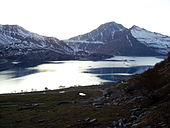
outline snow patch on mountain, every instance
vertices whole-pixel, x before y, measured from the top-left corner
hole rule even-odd
[[[133,45],[131,41],[132,40],[130,40],[128,35],[126,35],[126,39],[127,39],[131,47],[133,46]]]
[[[132,35],[139,41],[147,46],[157,50],[159,53],[163,54],[167,54],[170,50],[170,37],[157,33],[148,31],[148,30],[141,28],[137,26],[133,26],[130,30],[131,30]]]
[[[13,36],[11,35],[16,35],[16,34],[21,36],[23,38],[27,38],[28,37],[33,38],[37,40],[45,40],[45,37],[37,34],[35,33],[30,32],[23,28],[23,27],[16,25],[0,25],[0,32],[4,33],[2,34],[4,35]]]
[[[87,43],[98,44],[103,44],[105,42],[98,41],[94,41],[80,40],[65,40],[66,43],[85,43],[89,44]]]
[[[47,37],[39,35],[35,33],[30,32],[21,27],[17,25],[0,25],[0,56],[8,56],[21,55],[25,55],[29,53],[45,52],[50,51],[61,54],[73,54],[73,50],[63,42],[62,42],[56,38],[51,37]]]

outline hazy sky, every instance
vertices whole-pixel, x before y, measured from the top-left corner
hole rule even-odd
[[[56,37],[60,39],[66,39],[71,37],[88,32],[96,28],[101,24],[112,21],[114,21],[123,25],[129,29],[132,25],[136,25],[147,29],[153,31],[168,35],[170,36],[170,0],[0,0],[0,24],[17,24],[25,28],[30,31],[43,35]]]

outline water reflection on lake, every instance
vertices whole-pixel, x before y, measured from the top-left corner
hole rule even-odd
[[[47,63],[41,64],[15,63],[15,66],[11,69],[3,71],[0,72],[0,93],[22,92],[21,91],[21,90],[25,91],[38,90],[42,90],[46,87],[50,89],[56,89],[60,87],[61,86],[68,87],[76,85],[82,85],[80,86],[90,85],[94,85],[112,82],[116,82],[120,80],[121,80],[122,76],[126,76],[134,74],[141,73],[149,68],[151,68],[154,64],[163,60],[163,58],[159,57],[129,57],[117,56],[112,58],[111,58],[101,61],[52,61]]]

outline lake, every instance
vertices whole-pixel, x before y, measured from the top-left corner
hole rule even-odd
[[[95,85],[108,83],[112,83],[120,81],[126,78],[131,75],[138,74],[143,72],[149,68],[151,68],[157,63],[163,60],[165,57],[134,57],[116,56],[111,58],[100,61],[80,61],[76,60],[70,61],[52,61],[41,64],[37,63],[27,63],[13,62],[14,66],[11,69],[0,71],[0,93],[13,93],[25,91],[37,91],[44,90],[46,86],[49,89],[55,89],[64,88],[72,86],[80,86]]]

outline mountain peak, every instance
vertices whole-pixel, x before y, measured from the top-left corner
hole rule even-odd
[[[29,32],[26,30],[22,27],[18,25],[0,25],[0,30],[3,31],[18,31],[16,32],[21,31]]]
[[[23,38],[29,37],[40,40],[44,40],[44,36],[39,35],[35,33],[29,31],[18,25],[0,25],[0,32],[5,34],[7,36],[18,35]]]
[[[107,31],[109,33],[113,33],[117,31],[122,31],[126,29],[124,26],[113,21],[112,22],[108,22],[99,26],[97,29],[98,30],[100,31],[98,32],[102,32]]]
[[[95,51],[101,53],[102,50],[103,51],[102,53],[106,54],[110,54],[110,53],[118,55],[129,55],[130,51],[134,51],[130,54],[133,55],[166,55],[170,50],[170,37],[154,32],[152,32],[138,26],[134,25],[129,29],[125,28],[124,26],[113,21],[114,22],[108,22],[99,26],[99,27],[88,33],[74,37],[69,40],[67,40],[67,44],[74,49],[82,51],[85,49],[85,51],[94,52],[95,48]],[[103,49],[107,47],[104,52],[104,50]],[[108,52],[109,50],[110,48],[110,52]],[[128,51],[127,53],[124,52]]]
[[[143,28],[141,28],[137,26],[133,25],[135,26],[132,26],[132,28],[130,28],[131,33],[133,36],[134,37],[139,41],[148,47],[152,48],[153,49],[157,49],[157,52],[165,55],[169,52],[170,48],[170,37],[154,32],[149,31]]]
[[[138,27],[140,26],[133,25],[130,29],[130,30],[134,29],[138,30],[137,29],[139,30],[144,28]]]
[[[78,41],[76,40],[92,41],[96,41],[107,42],[109,40],[114,39],[114,36],[115,32],[119,31],[123,31],[127,29],[122,25],[115,22],[109,22],[101,25],[97,28],[90,32],[83,35],[80,35],[72,38],[69,40],[74,40]]]
[[[48,60],[53,59],[58,60],[61,58],[61,59],[66,57],[69,57],[72,53],[73,52],[71,48],[67,46],[67,45],[56,38],[42,36],[32,32],[30,32],[22,27],[17,25],[0,25],[0,49],[1,47],[0,55],[1,53],[0,58],[12,58],[18,60],[43,60]],[[61,56],[59,55],[63,55],[63,57],[59,57]],[[41,56],[44,55],[46,56]],[[16,57],[19,56],[18,58]]]
[[[98,28],[107,27],[111,28],[117,31],[123,30],[126,29],[124,26],[113,21],[112,22],[108,22],[99,26]]]

